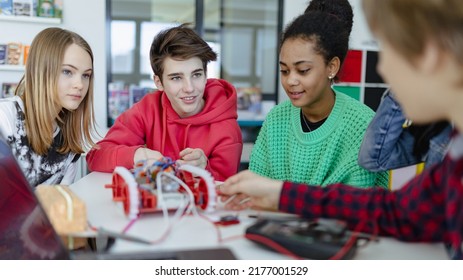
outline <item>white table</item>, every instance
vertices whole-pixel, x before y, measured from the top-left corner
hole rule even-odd
[[[118,240],[111,252],[145,251],[150,250],[188,249],[215,247],[229,247],[238,259],[268,260],[275,259],[288,259],[286,255],[279,254],[260,247],[243,237],[246,228],[256,220],[248,217],[249,211],[245,211],[240,214],[240,224],[220,227],[222,238],[230,238],[222,242],[218,242],[218,235],[213,224],[202,218],[193,216],[185,216],[179,223],[174,226],[166,239],[153,245],[149,245],[122,240]],[[103,186],[111,182],[112,174],[108,173],[92,172],[69,187],[86,203],[88,219],[91,224],[96,227],[102,227],[108,230],[120,232],[128,225],[129,219],[125,216],[122,203],[112,201],[112,189],[107,189]],[[442,244],[412,243],[401,242],[391,238],[380,238],[379,242],[371,242],[366,246],[358,249],[355,259],[449,259]],[[161,213],[143,214],[129,229],[128,234],[148,240],[158,240],[166,228]],[[220,216],[229,213],[219,209],[214,215]],[[261,213],[265,215],[288,215],[275,213]]]

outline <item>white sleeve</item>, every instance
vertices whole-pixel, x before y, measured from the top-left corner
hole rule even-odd
[[[14,126],[16,118],[17,118],[16,113],[13,102],[4,100],[0,100],[0,134],[4,136],[5,138],[14,134]]]
[[[69,164],[67,168],[64,176],[60,184],[65,185],[69,185],[73,183],[74,182],[77,171],[78,160]]]

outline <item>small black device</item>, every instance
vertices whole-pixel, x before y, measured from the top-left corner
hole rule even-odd
[[[351,232],[347,230],[346,224],[342,221],[329,219],[319,219],[310,221],[301,219],[291,220],[281,220],[259,219],[256,223],[247,228],[245,237],[269,249],[276,250],[268,243],[264,240],[270,240],[278,244],[299,257],[310,259],[317,259],[322,260],[331,258],[342,249],[348,250],[340,257],[343,259],[351,259],[355,254],[359,237],[352,236]],[[346,246],[347,242],[352,242],[351,246]],[[355,240],[350,239],[355,237]]]

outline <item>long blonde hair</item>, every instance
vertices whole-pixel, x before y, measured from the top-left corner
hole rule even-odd
[[[43,155],[47,153],[53,142],[54,123],[56,122],[63,134],[63,143],[58,149],[58,153],[83,153],[85,148],[94,145],[92,138],[94,132],[95,122],[93,107],[93,73],[90,78],[89,89],[84,99],[76,110],[70,111],[61,108],[58,96],[58,78],[60,74],[65,51],[72,43],[81,47],[90,55],[93,69],[93,53],[88,43],[79,35],[73,32],[59,28],[47,28],[40,32],[34,39],[31,45],[25,68],[25,73],[20,81],[15,93],[23,99],[25,110],[25,122],[27,138],[33,150],[38,154]]]

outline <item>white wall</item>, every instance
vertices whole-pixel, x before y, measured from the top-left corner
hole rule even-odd
[[[106,29],[105,25],[106,11],[106,0],[64,0],[63,23],[63,27],[79,34],[86,39],[92,48],[94,55],[94,64],[95,82],[94,84],[95,116],[99,131],[106,132],[106,86],[107,82],[106,77]]]
[[[105,8],[106,10],[105,0],[64,0],[63,15],[63,20],[62,24],[56,24],[34,23],[10,21],[0,21],[0,43],[17,42],[30,45],[35,35],[45,28],[52,26],[61,27],[76,32],[86,39],[92,48],[94,53],[95,87],[95,115],[98,126],[102,128],[106,128],[106,70],[105,31]],[[23,73],[16,71],[0,71],[0,84],[4,82],[19,82]]]

